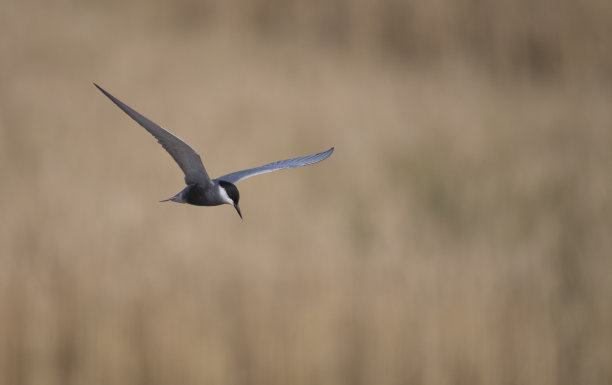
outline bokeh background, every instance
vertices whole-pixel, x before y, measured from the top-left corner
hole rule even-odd
[[[433,1],[363,0],[139,1],[1,0],[0,13],[0,384],[39,384],[612,384],[612,2],[605,0],[439,0]],[[154,139],[93,87],[93,81],[197,147],[212,177],[280,159],[337,148],[331,159],[314,166],[260,176],[240,183],[243,222],[230,206],[203,208],[156,202],[178,192],[184,183],[179,169]]]

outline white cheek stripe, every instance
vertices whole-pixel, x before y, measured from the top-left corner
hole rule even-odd
[[[220,194],[222,198],[223,201],[228,204],[233,205],[234,203],[230,197],[228,195],[226,191],[223,187],[220,187]]]

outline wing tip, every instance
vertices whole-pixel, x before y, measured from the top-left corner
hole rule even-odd
[[[92,82],[95,87],[105,95],[112,100],[114,99],[108,92],[96,83],[94,82]]]

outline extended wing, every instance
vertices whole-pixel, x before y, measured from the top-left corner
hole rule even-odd
[[[335,149],[333,147],[324,152],[312,155],[277,161],[258,167],[235,172],[220,177],[215,179],[230,182],[235,184],[244,179],[257,175],[283,169],[301,167],[319,162],[329,157]]]
[[[154,136],[163,147],[173,158],[185,174],[185,180],[186,184],[203,184],[212,183],[203,165],[199,154],[191,147],[181,139],[145,117],[128,106],[94,83],[94,85],[122,110]]]

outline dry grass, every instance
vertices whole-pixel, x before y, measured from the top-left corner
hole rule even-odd
[[[0,173],[0,384],[602,384],[612,382],[612,237],[612,108],[609,42],[612,6],[592,0],[578,6],[548,2],[449,2],[324,2],[314,7],[307,2],[254,1],[241,8],[237,2],[89,3],[7,2],[0,4]],[[155,202],[181,189],[179,169],[146,132],[126,117],[90,84],[95,81],[138,110],[177,133],[199,149],[211,175],[336,146],[334,157],[316,166],[254,178],[239,184],[244,222],[227,206],[207,209]]]

